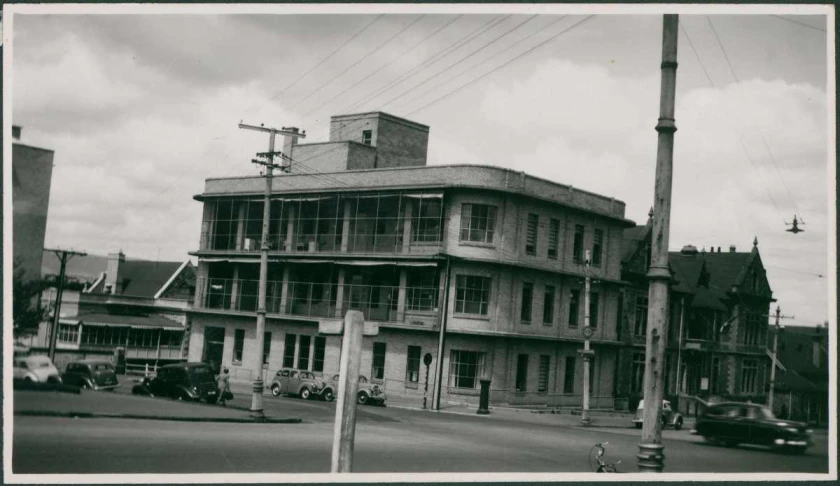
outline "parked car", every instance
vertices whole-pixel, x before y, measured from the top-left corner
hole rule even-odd
[[[707,407],[697,419],[693,433],[700,435],[710,442],[718,442],[730,447],[741,443],[768,446],[780,450],[787,450],[802,454],[812,443],[812,431],[803,423],[776,418],[770,409],[763,405],[750,403],[726,402]]]
[[[15,357],[13,361],[13,380],[37,383],[61,383],[61,378],[58,370],[51,361],[49,357],[41,355],[32,355]]]
[[[285,368],[278,370],[271,384],[270,388],[273,396],[277,396],[284,394],[298,396],[304,399],[319,397],[330,401],[334,396],[331,391],[327,395],[323,395],[327,384],[320,378],[316,377],[312,372]]]
[[[61,376],[63,383],[97,391],[102,390],[112,390],[120,385],[113,366],[110,361],[98,359],[87,359],[68,363],[65,371]]]
[[[661,418],[663,426],[673,426],[675,430],[681,430],[684,422],[683,416],[679,413],[672,409],[670,401],[664,399],[663,402],[661,412]],[[637,429],[642,429],[643,424],[644,400],[640,400],[638,404],[636,412],[632,421]]]
[[[203,400],[209,403],[214,403],[218,400],[220,393],[212,368],[207,363],[180,363],[163,366],[159,368],[154,378],[146,378],[140,384],[133,386],[132,394],[144,394],[152,396],[169,397],[175,399],[189,401],[198,401]]]
[[[384,406],[386,399],[385,391],[377,384],[371,384],[365,376],[359,375],[359,389],[357,395],[357,402],[360,404],[368,404]],[[330,392],[333,396],[337,393],[340,375],[335,374],[328,385]]]

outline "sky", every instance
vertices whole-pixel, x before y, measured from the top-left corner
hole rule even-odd
[[[56,150],[45,246],[78,249],[101,255],[121,250],[129,257],[185,261],[198,248],[202,206],[192,197],[202,192],[206,178],[259,175],[250,159],[268,148],[265,134],[236,128],[238,123],[301,127],[308,132],[303,144],[328,140],[329,116],[378,110],[430,125],[428,165],[464,163],[507,167],[625,201],[626,217],[643,225],[652,206],[659,107],[662,19],[661,14],[555,6],[458,8],[432,5],[413,7],[412,12],[393,6],[341,7],[346,14],[315,7],[263,7],[260,14],[234,8],[186,6],[164,15],[152,5],[126,10],[102,7],[94,14],[84,7],[27,6],[6,11],[3,35],[10,75],[5,76],[6,124],[23,126],[22,143]],[[756,237],[771,287],[784,314],[797,317],[790,324],[813,325],[829,319],[829,239],[833,233],[833,153],[830,149],[834,96],[826,88],[833,71],[829,18],[816,11],[737,9],[724,13],[708,8],[681,11],[678,55],[675,146],[670,246],[750,250]],[[805,233],[784,232],[794,215],[805,221]]]

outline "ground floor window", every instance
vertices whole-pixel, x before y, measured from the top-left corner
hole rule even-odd
[[[449,380],[450,386],[457,388],[468,388],[473,389],[478,387],[478,379],[484,374],[485,357],[485,353],[473,351],[456,350],[452,350],[450,357],[450,369]]]
[[[570,394],[574,393],[575,371],[575,356],[567,356],[565,362],[564,385],[564,394]]]
[[[284,351],[283,366],[285,368],[294,368],[294,362],[297,334],[287,333],[285,337]]]
[[[638,352],[634,354],[633,352],[631,370],[631,392],[637,392],[643,389],[645,366],[645,357],[644,353]]]
[[[243,359],[245,333],[244,329],[236,329],[234,332],[234,342],[233,357],[232,359],[234,363],[242,363]]]
[[[375,380],[384,380],[384,374],[386,351],[386,343],[376,342],[373,345],[373,356],[372,363],[371,378]]]
[[[263,364],[266,365],[269,363],[269,359],[271,350],[271,344],[272,332],[264,332],[263,355]]]
[[[407,351],[406,376],[406,382],[413,383],[419,382],[419,377],[421,354],[421,347],[417,346],[408,346]]]
[[[301,335],[299,340],[299,344],[297,364],[297,369],[304,370],[309,370],[309,364],[311,341],[312,341],[311,336],[305,335]]]
[[[523,392],[527,391],[528,363],[530,357],[526,354],[519,354],[517,361],[516,374],[515,391],[519,392]]]
[[[57,338],[58,342],[70,343],[74,344],[78,342],[78,338],[79,334],[78,326],[74,325],[67,325],[59,324]]]
[[[82,327],[81,344],[86,345],[111,346],[125,346],[126,344],[130,329],[126,327],[96,326],[87,326],[83,324]]]
[[[742,366],[741,393],[746,394],[752,394],[756,392],[758,368],[757,364],[755,360],[749,359],[751,360],[744,360]]]
[[[538,383],[537,392],[544,393],[548,391],[548,387],[550,364],[550,355],[541,355],[540,357],[539,368]]]
[[[316,336],[314,340],[313,368],[313,371],[318,372],[323,372],[324,368],[325,354],[325,350],[326,338],[322,336]]]

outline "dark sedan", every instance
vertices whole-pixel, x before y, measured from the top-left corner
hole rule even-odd
[[[178,400],[195,401],[203,400],[209,403],[215,403],[218,399],[220,392],[213,372],[209,365],[202,363],[179,363],[161,367],[154,378],[147,378],[141,383],[133,387],[132,393],[173,398]]]
[[[749,444],[766,446],[779,450],[785,450],[802,454],[812,443],[812,430],[807,428],[806,424],[776,418],[768,408],[760,404],[728,402],[709,406],[697,419],[693,433],[703,436],[707,440],[721,443],[730,447],[739,444]]]
[[[114,367],[111,362],[107,360],[86,359],[68,363],[65,372],[61,375],[62,383],[92,390],[112,390],[119,386]]]

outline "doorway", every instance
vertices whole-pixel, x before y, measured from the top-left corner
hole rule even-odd
[[[209,364],[213,370],[215,374],[219,374],[221,369],[223,355],[225,328],[221,327],[213,327],[207,326],[204,331],[204,344],[202,361]]]

